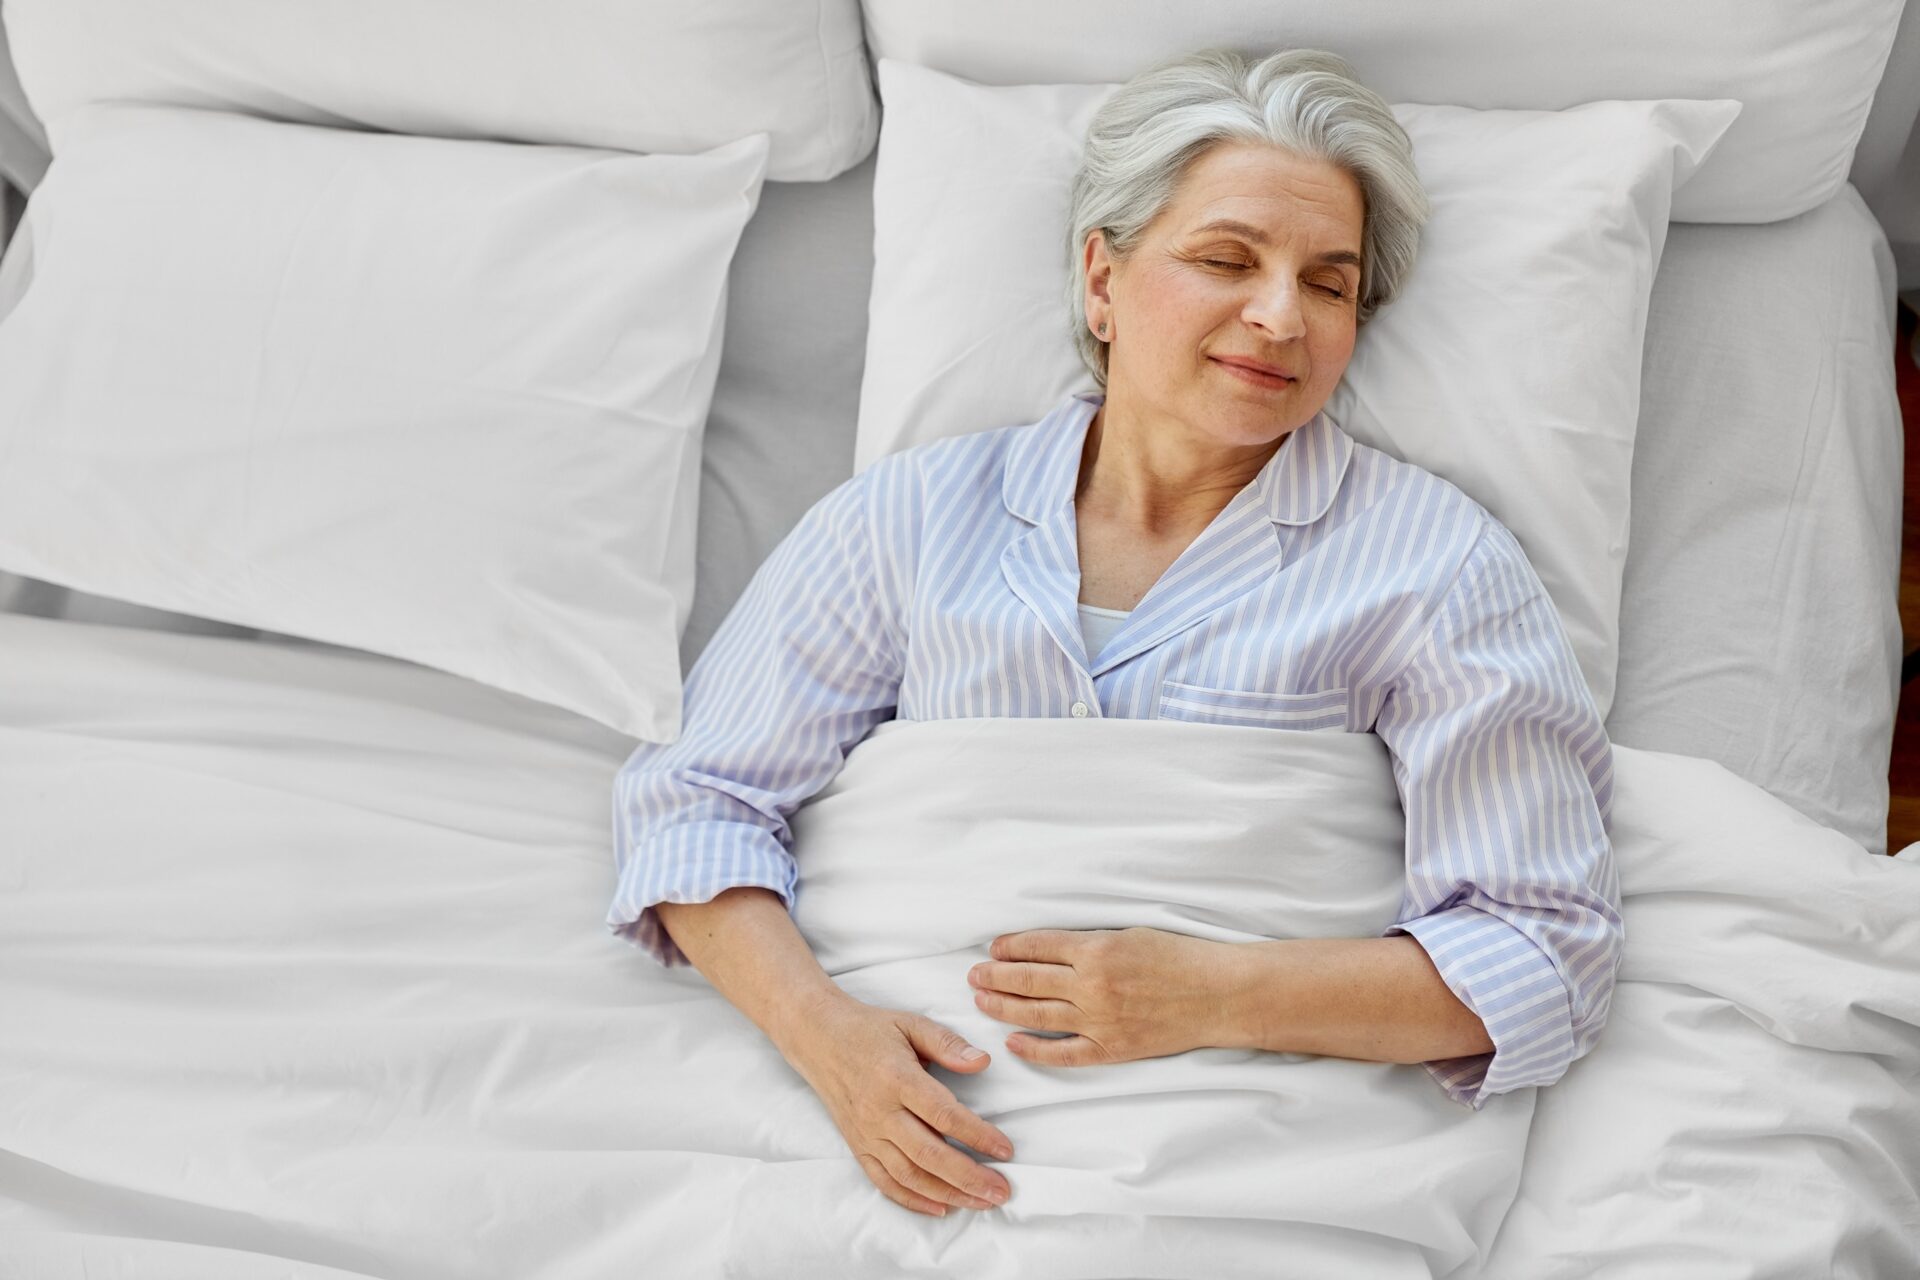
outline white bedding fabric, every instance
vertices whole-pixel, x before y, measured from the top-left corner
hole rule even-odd
[[[0,567],[90,592],[403,657],[564,706],[651,741],[672,742],[680,728],[679,640],[695,593],[701,439],[718,371],[731,255],[757,204],[768,153],[762,133],[695,155],[646,155],[314,127],[197,109],[114,104],[77,112],[0,270]]]
[[[1215,1274],[1273,1275],[1276,1258],[1298,1276],[1422,1277],[1451,1274],[1486,1250],[1517,1188],[1537,1089],[1496,1096],[1478,1113],[1449,1099],[1424,1067],[1214,1047],[1166,1057],[1071,1069],[1032,1065],[1004,1048],[1007,1025],[977,1009],[965,976],[1001,932],[1151,927],[1233,944],[1283,937],[1379,937],[1395,920],[1404,881],[1404,831],[1386,747],[1374,734],[1297,732],[1181,721],[972,718],[883,724],[852,751],[839,775],[790,819],[803,874],[794,917],[825,971],[868,1004],[921,1011],[996,1056],[981,1074],[940,1074],[961,1101],[1009,1135],[1017,1156],[1001,1166],[1014,1190],[1008,1205],[981,1218],[932,1224],[877,1212],[836,1128],[799,1097],[765,1121],[772,1139],[811,1158],[764,1165],[743,1186],[744,1206],[729,1238],[728,1269],[752,1276],[1184,1275],[1178,1259],[1210,1244],[1216,1227],[1247,1250]]]
[[[649,154],[698,153],[753,133],[771,133],[770,175],[779,180],[819,180],[841,173],[871,152],[879,123],[856,0],[548,0],[390,0],[348,7],[320,0],[7,0],[3,15],[24,90],[58,152],[77,110],[103,101],[145,102],[227,110],[285,120],[445,137],[588,146]]]
[[[1605,0],[1555,4],[1550,22],[1514,0],[1473,0],[1444,6],[1398,0],[1355,6],[1300,0],[1217,0],[1205,5],[1129,5],[1121,22],[1102,0],[1059,0],[1040,6],[1013,0],[980,0],[964,5],[919,5],[863,0],[871,57],[912,62],[983,84],[1092,83],[1121,81],[1182,50],[1222,44],[1257,54],[1283,46],[1336,50],[1354,63],[1362,81],[1393,102],[1446,103],[1475,108],[1557,109],[1604,99],[1735,98],[1746,108],[1695,181],[1676,193],[1673,217],[1686,222],[1762,223],[1789,217],[1825,202],[1844,183],[1877,91],[1900,97],[1901,85],[1881,83],[1901,20],[1903,0],[1855,0],[1811,6],[1799,0]]]
[[[889,725],[858,746],[833,782],[795,815],[802,931],[855,995],[909,998],[998,1053],[982,1076],[942,1076],[1016,1141],[1007,1206],[938,1220],[910,1214],[871,1188],[805,1083],[696,970],[660,970],[596,927],[610,877],[610,781],[633,741],[554,707],[388,658],[0,614],[0,1094],[0,1275],[57,1278],[778,1276],[1254,1276],[1575,1276],[1878,1277],[1914,1274],[1920,1259],[1920,864],[1874,857],[1707,761],[1617,747],[1614,823],[1629,940],[1607,1034],[1559,1083],[1470,1112],[1446,1101],[1423,1068],[1211,1050],[1100,1069],[1032,1069],[999,1046],[1010,1028],[974,1011],[963,978],[994,935],[1019,928],[1157,925],[1225,939],[1254,924],[1358,928],[1386,906],[1391,787],[1373,739],[1167,722],[979,720]],[[1343,1126],[1356,1135],[1427,1133],[1427,1146],[1302,1168]],[[1358,895],[1321,918],[1302,911],[1309,894],[1338,885]],[[1512,1136],[1532,1117],[1515,1195]],[[1365,1091],[1389,1107],[1332,1117]],[[1223,1143],[1219,1126],[1238,1115],[1247,1140]],[[1467,1255],[1499,1223],[1489,1259]]]
[[[1899,413],[1885,351],[1893,335],[1893,268],[1885,240],[1858,194],[1849,186],[1816,211],[1767,226],[1672,225],[1650,298],[1620,625],[1619,681],[1607,728],[1619,743],[1710,758],[1877,853],[1885,846],[1888,758],[1902,645],[1896,598],[1901,490]],[[872,263],[874,157],[827,183],[767,183],[731,266],[723,357],[703,440],[696,593],[681,647],[682,671],[690,668],[760,562],[807,508],[851,472]],[[254,629],[144,607],[0,572],[0,611],[169,630],[256,636]],[[1774,357],[1784,349],[1821,365],[1817,389]],[[1831,618],[1858,619],[1836,648]],[[333,648],[268,632],[270,642]]]
[[[1889,351],[1895,344],[1894,269],[1886,239],[1850,185],[1826,205],[1788,221],[1762,226],[1673,225],[1651,297],[1631,486],[1632,526],[1622,592],[1618,692],[1606,725],[1615,742],[1710,758],[1876,853],[1886,852],[1890,754],[1904,646],[1899,606],[1904,433]]]

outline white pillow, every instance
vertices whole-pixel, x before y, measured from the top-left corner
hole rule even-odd
[[[871,153],[878,123],[860,11],[854,0],[285,0],[6,0],[3,15],[20,81],[57,154],[64,144],[69,112],[90,104],[115,101],[223,109],[301,123],[377,128],[424,135],[593,146],[647,153],[696,153],[761,131],[770,134],[769,180],[817,180],[835,176]]]
[[[680,729],[678,638],[691,606],[701,435],[718,367],[729,261],[761,192],[769,141],[758,133],[700,155],[666,156],[354,132],[171,107],[97,106],[74,119],[0,269],[0,294],[14,303],[0,322],[0,567],[92,593],[392,655],[576,711],[643,740],[672,741]]]
[[[1450,480],[1515,533],[1558,608],[1603,719],[1613,697],[1642,346],[1651,282],[1665,240],[1672,189],[1692,173],[1741,109],[1734,101],[1597,102],[1560,112],[1480,111],[1448,106],[1396,105],[1434,211],[1402,295],[1361,327],[1352,362],[1325,411],[1355,439]],[[856,470],[889,452],[938,438],[1037,420],[1069,392],[1098,389],[1075,353],[1064,299],[1070,264],[1065,245],[1070,183],[1091,117],[1115,85],[984,87],[932,70],[883,58],[877,67],[884,108],[875,182],[875,262],[855,459]]]
[[[996,85],[1118,83],[1183,50],[1225,45],[1256,56],[1287,47],[1323,48],[1348,57],[1363,81],[1390,102],[1443,103],[1476,108],[1559,110],[1599,100],[1732,99],[1743,104],[1741,115],[1698,175],[1674,196],[1674,221],[1770,222],[1823,205],[1845,184],[1901,23],[1903,0],[1556,0],[1550,7],[1517,0],[1383,0],[1345,5],[1318,0],[1211,0],[1205,4],[1130,5],[1124,21],[1113,20],[1111,0],[970,0],[965,5],[863,2],[873,54]],[[1901,92],[1889,81],[1882,96]]]

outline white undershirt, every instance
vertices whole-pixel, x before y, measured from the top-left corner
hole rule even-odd
[[[1096,660],[1113,634],[1121,627],[1129,615],[1129,611],[1124,611],[1102,608],[1081,603],[1078,607],[1082,633],[1089,661]]]

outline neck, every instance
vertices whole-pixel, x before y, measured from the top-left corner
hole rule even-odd
[[[1134,414],[1108,396],[1087,427],[1075,499],[1080,512],[1139,530],[1149,536],[1175,536],[1204,527],[1255,477],[1285,443],[1286,437],[1250,446],[1223,445],[1175,418]]]

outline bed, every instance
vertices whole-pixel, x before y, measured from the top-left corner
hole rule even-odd
[[[802,1171],[851,1168],[778,1054],[695,970],[656,967],[606,933],[612,779],[641,735],[561,703],[530,660],[525,692],[410,635],[417,661],[311,628],[278,628],[34,576],[23,558],[0,579],[0,1017],[13,1031],[0,1051],[0,1274],[41,1277],[498,1277],[1122,1274],[1101,1251],[1123,1240],[1140,1276],[1272,1275],[1279,1228],[1231,1216],[1119,1215],[1105,1244],[1060,1203],[1002,1223],[912,1222],[860,1182],[801,1182]],[[1648,937],[1721,937],[1772,983],[1769,994],[1685,971],[1683,949],[1629,973],[1611,1037],[1536,1101],[1524,1163],[1471,1246],[1347,1254],[1355,1274],[1475,1277],[1912,1275],[1920,1264],[1920,848],[1886,849],[1887,772],[1902,647],[1896,603],[1903,444],[1890,370],[1897,275],[1887,237],[1858,190],[1844,182],[1790,217],[1672,223],[1648,302],[1610,735],[1642,778],[1670,777],[1704,799],[1686,826],[1678,799],[1629,810],[1643,847],[1707,848],[1718,814],[1735,834],[1693,880],[1646,877]],[[731,257],[697,459],[697,532],[673,642],[689,670],[757,568],[808,507],[852,473],[874,263],[872,127],[827,113],[815,131],[840,149],[778,148]],[[63,47],[47,9],[8,2],[8,34],[47,104]],[[146,72],[215,106],[250,92],[147,54]],[[870,13],[852,27],[862,75],[878,47],[909,51],[908,36]],[[434,134],[447,121],[391,101],[370,126]],[[669,150],[705,121],[674,120],[677,136],[575,138],[584,145]],[[919,54],[963,67],[965,55],[922,30]],[[305,81],[282,112],[325,111],[325,94]],[[1884,63],[1891,25],[1860,37]],[[1712,932],[1747,919],[1759,937]]]

